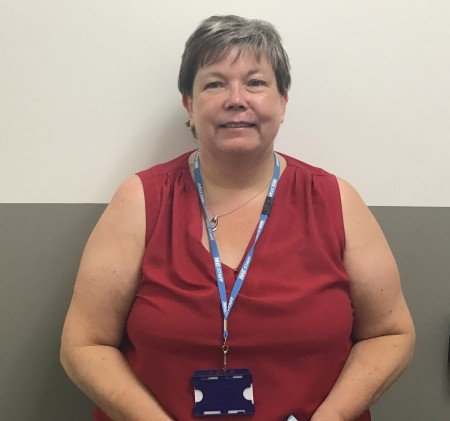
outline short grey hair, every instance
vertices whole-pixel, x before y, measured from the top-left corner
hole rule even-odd
[[[281,37],[273,25],[266,21],[255,19],[248,19],[233,15],[224,16],[212,16],[202,21],[186,42],[179,73],[178,88],[182,94],[192,97],[195,76],[199,68],[216,62],[226,57],[233,48],[238,47],[236,60],[242,52],[252,52],[258,62],[263,56],[271,65],[276,77],[278,92],[284,96],[289,90],[291,82],[289,58],[282,45]]]

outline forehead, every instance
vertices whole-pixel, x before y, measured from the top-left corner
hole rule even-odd
[[[262,53],[258,53],[248,48],[246,49],[235,47],[228,51],[228,52],[217,57],[213,60],[210,60],[198,68],[197,74],[206,74],[212,72],[218,72],[230,69],[237,70],[241,69],[246,70],[251,70],[269,72],[273,73],[273,69],[266,56]]]

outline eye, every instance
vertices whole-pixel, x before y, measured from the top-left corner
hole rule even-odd
[[[218,81],[212,81],[214,82],[210,82],[205,85],[205,89],[215,89],[219,88],[223,86],[222,82]]]
[[[267,83],[263,80],[255,79],[253,79],[248,82],[248,86],[252,87],[256,87],[267,86]]]

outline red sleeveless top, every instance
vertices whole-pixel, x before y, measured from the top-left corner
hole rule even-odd
[[[229,319],[229,368],[248,368],[253,376],[255,416],[232,416],[233,421],[258,420],[263,421],[286,420],[291,413],[300,421],[308,420],[328,394],[342,369],[352,345],[351,335],[353,318],[348,276],[342,261],[345,243],[339,188],[335,176],[285,155],[287,166],[280,178],[271,213],[256,246],[252,262]],[[192,415],[194,396],[191,377],[194,370],[221,368],[223,363],[221,351],[223,320],[212,257],[202,244],[202,212],[195,185],[190,174],[187,154],[139,173],[144,188],[147,224],[146,233],[146,248],[142,263],[142,280],[128,319],[126,336],[122,350],[136,374],[173,418],[183,421],[199,419]],[[238,272],[223,264],[228,297]],[[109,420],[97,407],[95,420]],[[370,421],[370,414],[367,410],[358,421]],[[231,417],[216,416],[207,418],[220,420]]]

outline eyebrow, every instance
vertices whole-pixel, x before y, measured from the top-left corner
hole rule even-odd
[[[224,78],[226,77],[225,74],[219,71],[212,71],[210,72],[206,71],[204,75],[204,77],[213,77]],[[248,77],[255,74],[260,72],[263,73],[261,69],[257,68],[253,69],[250,69],[245,76]]]

